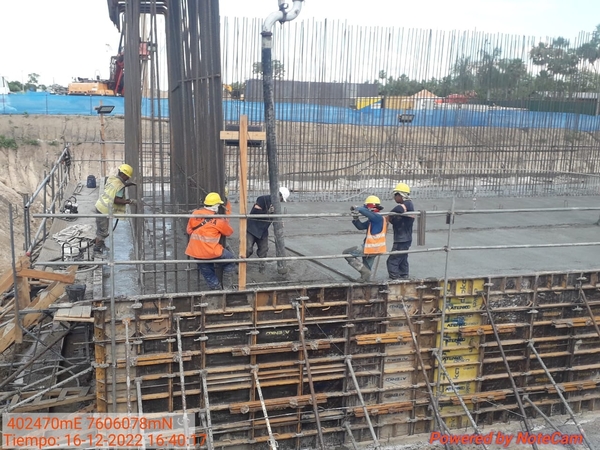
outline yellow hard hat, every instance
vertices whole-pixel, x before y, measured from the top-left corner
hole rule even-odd
[[[119,166],[118,170],[122,173],[129,177],[132,177],[133,175],[133,169],[130,165],[126,164],[123,164]]]
[[[215,192],[208,193],[204,200],[204,205],[207,206],[213,206],[217,204],[222,204],[224,203],[221,198],[219,194]]]
[[[381,203],[379,198],[376,196],[372,195],[367,197],[364,203],[367,204],[379,204]]]
[[[410,194],[410,188],[407,184],[403,183],[398,183],[394,189],[393,192],[393,194],[400,193],[406,194]]]

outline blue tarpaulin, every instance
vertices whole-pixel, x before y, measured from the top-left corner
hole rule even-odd
[[[370,107],[357,110],[349,108],[297,103],[277,103],[275,107],[276,119],[282,121],[370,126],[445,127],[494,127],[517,128],[565,128],[583,131],[597,131],[600,127],[600,116],[566,113],[537,112],[524,110],[487,107],[480,105],[442,105],[437,109],[408,110],[372,109]],[[81,115],[96,115],[95,107],[101,104],[115,106],[112,115],[124,115],[124,98],[119,97],[55,95],[31,92],[0,96],[0,114]],[[250,122],[262,122],[264,118],[264,106],[262,102],[247,102],[236,100],[223,100],[224,119],[229,122],[237,122],[242,114],[248,115]],[[153,100],[142,99],[142,115],[146,117],[157,115],[160,101],[161,117],[169,117],[168,99]],[[400,123],[399,115],[410,114],[412,121]]]

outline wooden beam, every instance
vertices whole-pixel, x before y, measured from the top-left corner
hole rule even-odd
[[[30,310],[44,310],[64,294],[65,290],[65,284],[55,280],[46,290],[40,292],[36,298],[31,302],[28,308]],[[17,338],[17,328],[14,323],[9,323],[1,330],[0,341],[0,353],[2,353],[14,343]],[[29,328],[41,319],[43,313],[28,313],[21,318],[23,328]],[[67,272],[74,276],[78,266],[70,266]]]
[[[240,131],[221,131],[220,136],[220,140],[238,140],[240,136],[247,136],[246,140],[240,138],[240,146],[244,141],[247,147],[247,141],[266,141],[266,132],[248,132],[246,127],[245,133],[240,125]],[[248,117],[244,115],[240,117],[240,124],[242,117],[246,117],[246,122]]]
[[[26,268],[17,271],[17,276],[53,281],[58,281],[62,282],[66,284],[72,284],[75,279],[75,274],[66,274],[44,271]]]

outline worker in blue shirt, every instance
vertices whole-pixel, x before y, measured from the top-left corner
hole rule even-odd
[[[394,239],[393,246],[391,252],[396,251],[409,250],[412,240],[414,217],[390,214],[387,218],[388,222],[393,225]],[[407,279],[409,275],[408,253],[402,254],[390,255],[387,260],[387,268],[390,279]],[[410,197],[410,189],[408,185],[404,183],[398,183],[393,191],[393,195],[396,202],[397,206],[392,209],[391,213],[397,213],[401,214],[414,211],[414,206]]]
[[[354,246],[343,251],[343,254],[349,254],[353,256],[345,258],[350,266],[359,271],[361,275],[359,281],[364,282],[370,280],[373,261],[378,254],[385,253],[386,249],[386,235],[387,223],[384,218],[379,213],[383,208],[378,197],[372,195],[367,197],[363,206],[351,206],[352,224],[359,230],[367,230],[364,242],[362,246]],[[364,222],[359,219],[361,215],[368,219]],[[362,261],[358,259],[362,257]]]

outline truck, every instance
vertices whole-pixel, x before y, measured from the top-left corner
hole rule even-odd
[[[68,85],[67,95],[87,95],[110,96],[114,96],[115,94],[113,90],[109,88],[109,84],[107,81],[101,80],[99,78],[95,80],[82,78],[78,78]]]

